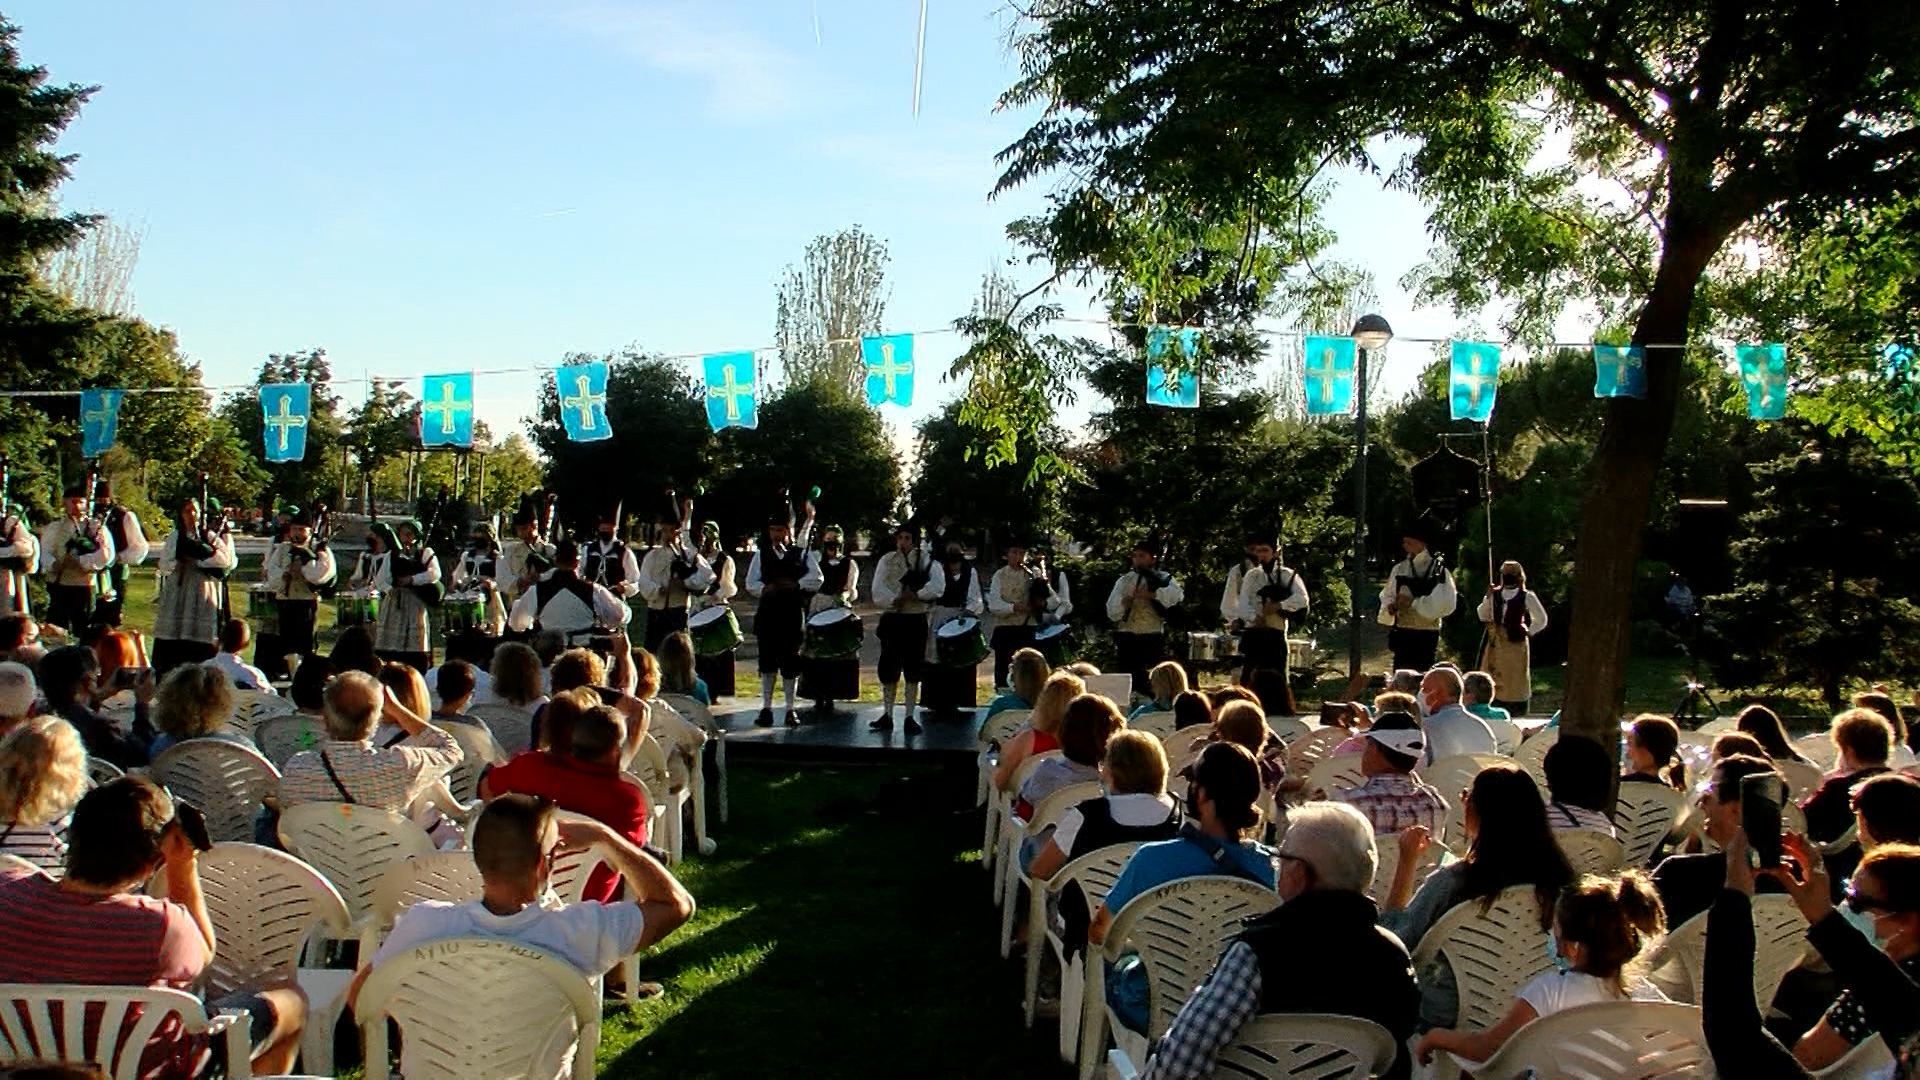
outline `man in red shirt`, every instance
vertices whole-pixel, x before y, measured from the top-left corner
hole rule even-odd
[[[572,723],[569,744],[565,751],[525,751],[485,773],[479,791],[487,800],[507,792],[545,797],[561,809],[594,818],[638,846],[646,845],[649,831],[649,809],[644,789],[623,775],[620,764],[626,737],[626,720],[616,709],[601,704],[586,710]],[[621,879],[603,862],[592,871],[585,888],[583,899],[604,902],[613,900]]]
[[[143,776],[118,778],[83,796],[72,814],[66,875],[59,883],[37,872],[0,872],[0,983],[51,983],[191,989],[214,955],[215,935],[197,872],[197,853],[175,816],[174,804],[167,792]],[[233,993],[208,1004],[209,1014],[225,1009],[244,1009],[251,1023],[254,1073],[285,1074],[293,1064],[305,1018],[305,999],[295,987],[285,986]],[[161,1026],[143,1055],[142,1075],[191,1075],[203,1045],[181,1038],[177,1023]],[[156,899],[133,892],[164,866],[168,900]]]

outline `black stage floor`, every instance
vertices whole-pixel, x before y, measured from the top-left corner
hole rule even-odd
[[[759,711],[758,701],[731,701],[713,708],[714,721],[725,730],[729,760],[850,764],[897,764],[917,760],[932,764],[947,764],[962,760],[971,761],[977,753],[978,712],[970,711],[931,719],[921,712],[922,733],[908,736],[901,729],[903,710],[895,708],[895,728],[890,734],[871,731],[868,725],[882,714],[879,704],[842,705],[828,718],[803,708],[800,712],[803,725],[792,729],[782,723],[782,711],[776,702],[774,727],[760,728],[752,723]]]

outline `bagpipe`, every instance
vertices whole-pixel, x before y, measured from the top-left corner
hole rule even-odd
[[[664,492],[670,512],[675,513],[678,524],[678,543],[674,550],[669,570],[670,576],[683,583],[697,572],[699,555],[697,544],[692,535],[692,524],[694,504],[694,497],[679,498],[670,480]],[[697,486],[693,495],[698,495],[702,493]]]
[[[814,486],[804,503],[805,517],[796,522],[796,513],[788,487],[782,486],[779,493],[786,510],[787,542],[773,540],[770,527],[762,551],[761,580],[768,588],[789,592],[798,590],[800,578],[806,573],[806,553],[811,548],[812,530],[816,515],[813,499],[819,497],[820,489]]]
[[[214,557],[218,551],[217,539],[224,530],[224,514],[217,526],[209,516],[210,495],[208,474],[203,471],[200,475],[199,503],[200,516],[193,530],[188,530],[183,516],[176,518],[175,558],[183,568],[190,567],[202,575],[217,580],[225,580],[231,572],[231,568],[219,569],[202,567],[197,564]]]
[[[1028,557],[1025,568],[1030,576],[1027,592],[1027,603],[1030,615],[1038,619],[1046,615],[1055,595],[1050,573],[1043,555],[1037,553]]]
[[[427,568],[427,561],[424,547],[420,554],[404,549],[396,549],[389,557],[391,579],[397,583],[425,573]],[[397,586],[405,589],[429,607],[437,607],[445,595],[444,582],[435,581],[427,584],[407,584]]]
[[[539,509],[531,515],[534,521],[535,534],[530,544],[525,563],[527,573],[536,578],[552,569],[555,564],[551,554],[554,537],[553,533],[556,519],[557,496],[551,492],[534,492],[528,498],[538,501]]]
[[[1428,596],[1446,579],[1447,574],[1444,557],[1438,554],[1431,554],[1431,565],[1424,574],[1418,573],[1394,575],[1395,592],[1404,591],[1416,599]]]
[[[76,558],[97,553],[103,545],[104,524],[98,520],[96,495],[98,480],[98,469],[94,468],[89,470],[86,486],[87,491],[83,516],[73,533],[65,542],[65,553]]]
[[[29,528],[23,514],[15,515],[10,498],[10,465],[6,457],[0,457],[0,540],[10,547],[18,544],[20,534]],[[33,569],[30,559],[25,555],[0,557],[0,570],[19,573],[30,573]]]

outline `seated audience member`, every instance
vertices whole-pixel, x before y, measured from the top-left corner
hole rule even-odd
[[[474,824],[471,847],[484,884],[482,898],[461,903],[424,900],[407,909],[349,992],[349,1007],[356,1006],[361,982],[370,971],[421,946],[449,938],[480,937],[514,942],[552,953],[589,978],[603,975],[633,953],[652,946],[686,922],[695,910],[694,900],[666,868],[626,837],[597,821],[560,821],[551,802],[528,795],[509,794],[489,802]],[[627,899],[615,902],[591,901],[552,908],[541,907],[556,853],[596,848],[625,885]],[[415,1076],[406,1041],[401,1046],[402,1073]],[[561,1074],[557,1060],[543,1075]]]
[[[1471,753],[1494,754],[1498,752],[1497,742],[1487,724],[1458,704],[1464,686],[1459,675],[1448,668],[1435,668],[1422,679],[1420,695],[1427,746],[1423,763],[1428,764],[1446,757]]]
[[[1085,685],[1080,676],[1060,670],[1048,676],[1036,697],[1027,722],[1002,748],[992,778],[995,789],[1009,791],[1017,771],[1029,758],[1060,749],[1059,728],[1069,703],[1085,692]]]
[[[1893,741],[1893,728],[1880,714],[1868,709],[1856,708],[1838,715],[1832,723],[1830,736],[1838,754],[1835,768],[1818,790],[1800,804],[1806,818],[1808,837],[1817,843],[1827,843],[1840,837],[1853,823],[1850,794],[1853,787],[1870,777],[1890,771],[1887,764]]]
[[[225,727],[234,710],[234,689],[224,671],[209,664],[190,664],[177,667],[162,680],[153,700],[152,720],[161,733],[152,741],[151,752],[156,760],[163,751],[178,743],[199,738],[219,738],[241,745],[252,746],[250,741]]]
[[[1397,669],[1388,674],[1385,692],[1405,694],[1416,698],[1420,696],[1425,673],[1414,669]]]
[[[1879,948],[1831,902],[1830,883],[1817,851],[1794,833],[1782,838],[1790,865],[1753,871],[1745,834],[1736,831],[1727,848],[1725,889],[1718,891],[1707,921],[1701,1017],[1707,1044],[1718,1076],[1813,1079],[1816,1075],[1764,1027],[1752,983],[1757,944],[1751,908],[1757,876],[1790,894],[1809,924],[1806,938],[1845,989],[1848,1010],[1840,1019],[1851,1027],[1855,1015],[1881,1037],[1898,1062],[1892,1070],[1875,1075],[1913,1077],[1914,1038],[1920,1035],[1920,985],[1891,954]],[[1848,906],[1870,917],[1874,935],[1895,933],[1912,916],[1888,910],[1874,880]],[[1909,852],[1899,847],[1876,851],[1876,861],[1885,852]],[[1920,858],[1918,850],[1906,858]]]
[[[359,671],[371,675],[377,675],[383,663],[377,655],[374,628],[371,624],[364,624],[341,631],[328,657],[332,671],[337,674],[353,671]]]
[[[1366,713],[1367,720],[1351,731],[1355,733],[1334,748],[1333,756],[1362,753],[1366,749],[1365,730],[1372,722],[1372,718],[1382,716],[1390,712],[1398,712],[1418,718],[1422,713],[1421,703],[1415,695],[1392,691],[1387,691],[1375,696],[1370,713],[1364,704],[1356,702],[1349,703],[1357,714]]]
[[[219,636],[219,653],[207,664],[224,672],[236,688],[259,691],[272,691],[272,685],[261,669],[244,661],[239,655],[252,644],[251,631],[245,619],[231,618],[221,625]]]
[[[657,659],[660,666],[661,692],[689,697],[703,705],[711,706],[712,699],[708,684],[696,673],[696,654],[690,635],[685,631],[677,631],[662,640]]]
[[[1710,853],[1671,855],[1660,861],[1653,871],[1653,880],[1670,924],[1675,927],[1710,908],[1726,877],[1726,847],[1736,835],[1742,834],[1741,783],[1746,776],[1775,771],[1766,758],[1749,755],[1735,755],[1715,762],[1697,800],[1705,836],[1724,850]]]
[[[1870,710],[1887,721],[1892,731],[1892,741],[1888,762],[1891,767],[1897,769],[1915,765],[1916,758],[1909,746],[1911,735],[1900,708],[1883,688],[1876,686],[1874,690],[1854,694],[1851,699],[1852,707]]]
[[[651,709],[649,703],[633,694],[636,688],[652,693],[657,691],[657,668],[652,668],[651,656],[642,651],[651,672],[651,680],[645,687],[637,687],[635,657],[624,635],[615,635],[612,669],[593,652],[584,648],[569,649],[556,658],[549,672],[550,693],[556,694],[578,689],[587,689],[621,713],[626,723],[626,739],[621,759],[623,769],[634,756],[642,739],[650,730]],[[544,709],[535,709],[532,722],[532,743],[534,747],[564,751],[569,743],[563,732],[546,733]]]
[[[1283,672],[1272,668],[1260,668],[1252,673],[1252,689],[1260,705],[1264,716],[1296,716],[1299,710],[1290,686]]]
[[[1145,844],[1134,852],[1102,903],[1095,910],[1087,937],[1092,945],[1102,945],[1114,916],[1136,897],[1168,883],[1191,877],[1221,875],[1240,876],[1269,889],[1276,887],[1272,849],[1245,838],[1261,821],[1255,804],[1260,794],[1258,767],[1250,753],[1235,743],[1214,743],[1202,752],[1189,787],[1186,821],[1175,839]],[[1142,1030],[1146,1024],[1147,978],[1136,957],[1117,966],[1107,978],[1108,998],[1120,1018],[1131,1030]],[[1086,694],[1075,702],[1098,699]]]
[[[29,615],[16,613],[0,617],[0,658],[34,667],[45,652],[40,639],[40,625]]]
[[[1858,843],[1866,852],[1887,844],[1920,845],[1920,781],[1906,774],[1892,773],[1870,778],[1852,791],[1852,803],[1856,818]]]
[[[1270,794],[1277,794],[1286,775],[1286,744],[1267,726],[1266,718],[1257,707],[1245,702],[1235,701],[1224,704],[1216,713],[1212,729],[1211,741],[1227,741],[1240,745],[1254,755],[1260,767],[1263,790]]]
[[[1463,679],[1462,705],[1470,712],[1484,720],[1512,720],[1510,710],[1491,704],[1496,694],[1495,682],[1489,673],[1482,671],[1474,671],[1466,674]]]
[[[27,719],[0,738],[0,852],[31,861],[56,878],[64,872],[67,846],[60,836],[61,825],[88,788],[87,756],[79,736],[70,725],[56,717]]]
[[[317,716],[322,714],[324,702],[323,696],[325,688],[333,674],[331,663],[326,657],[315,655],[307,658],[301,662],[293,673],[288,695],[298,713]]]
[[[1478,900],[1485,906],[1504,888],[1532,885],[1541,904],[1543,931],[1549,927],[1555,899],[1575,877],[1548,824],[1545,805],[1532,778],[1515,766],[1497,765],[1481,770],[1464,795],[1461,824],[1470,844],[1465,858],[1434,870],[1416,892],[1412,889],[1413,873],[1432,838],[1430,831],[1417,825],[1399,833],[1399,864],[1379,922],[1413,949],[1437,919],[1458,904]],[[1449,963],[1443,956],[1431,971],[1421,971],[1423,1027],[1451,1027],[1458,1019],[1458,987]]]
[[[1208,695],[1197,690],[1190,690],[1174,698],[1172,709],[1175,717],[1176,731],[1203,725],[1210,726],[1213,718],[1213,705]]]
[[[0,661],[0,737],[16,728],[33,715],[39,691],[32,670],[25,665],[14,661]]]
[[[1141,716],[1151,713],[1170,712],[1176,697],[1190,690],[1185,669],[1178,662],[1166,661],[1154,666],[1148,673],[1148,680],[1150,697],[1132,710],[1128,715],[1129,723]]]
[[[1668,784],[1682,791],[1686,790],[1685,767],[1679,752],[1679,729],[1671,719],[1653,714],[1641,714],[1630,725],[1626,741],[1628,771],[1620,776],[1620,783],[1641,783]]]
[[[1124,727],[1124,719],[1111,701],[1090,693],[1082,693],[1071,700],[1061,721],[1059,734],[1062,756],[1041,761],[1027,777],[1017,796],[1013,809],[1014,819],[1022,824],[1031,819],[1034,807],[1054,792],[1076,783],[1098,782],[1100,778],[1098,767],[1111,735]],[[1038,844],[1030,838],[1022,843],[1021,864],[1023,868],[1030,863]]]
[[[1439,835],[1449,808],[1441,792],[1421,781],[1414,773],[1424,747],[1424,735],[1415,717],[1403,712],[1382,713],[1365,735],[1360,765],[1365,781],[1360,785],[1326,793],[1331,799],[1352,806],[1368,820],[1379,836],[1395,836],[1411,826],[1423,826],[1431,835]]]
[[[1170,839],[1178,830],[1182,818],[1176,801],[1166,793],[1168,765],[1161,742],[1149,733],[1123,730],[1109,738],[1099,772],[1108,794],[1081,803],[1065,812],[1029,867],[1030,876],[1045,881],[1070,860],[1108,845]]]
[[[492,702],[524,710],[530,716],[546,699],[545,674],[539,654],[529,645],[518,642],[505,642],[497,648],[489,668]]]
[[[524,751],[486,773],[481,782],[481,796],[489,798],[508,793],[540,797],[554,803],[559,809],[590,816],[639,847],[648,843],[650,814],[645,790],[622,779],[620,756],[626,741],[625,719],[611,707],[596,703],[583,708],[571,722],[566,752]],[[583,895],[589,900],[604,901],[612,899],[619,885],[618,876],[604,863],[591,872]],[[562,691],[568,694],[579,694],[583,691]]]
[[[445,661],[428,675],[429,685],[433,687],[436,701],[445,704],[438,687],[439,673],[447,667],[458,664],[465,666],[472,684],[468,705],[492,704],[491,681],[488,671],[488,666],[496,650],[488,645],[477,644],[472,636],[460,635],[448,644]]]
[[[1615,777],[1615,757],[1591,739],[1564,735],[1546,752],[1542,766],[1551,800],[1547,807],[1548,820],[1554,830],[1586,829],[1614,836],[1615,828],[1606,811]]]
[[[132,704],[131,683],[126,681],[133,675],[121,677],[116,674],[123,668],[130,669],[139,667],[139,654],[134,639],[130,634],[102,627],[99,635],[89,644],[100,666],[95,679],[99,689],[96,694],[95,706],[99,708],[112,707],[117,709]]]
[[[1842,915],[1901,967],[1908,977],[1920,979],[1920,848],[1904,844],[1882,844],[1860,861],[1842,895]],[[1816,1025],[1794,1044],[1794,1057],[1808,1070],[1825,1069],[1877,1032],[1866,1011],[1850,991],[1843,991]],[[1906,777],[1876,777],[1862,786],[1862,792],[1874,785]]]
[[[432,712],[431,700],[423,673],[408,664],[390,661],[383,663],[376,677],[400,707],[419,717],[430,717]],[[396,744],[407,737],[407,732],[392,721],[385,718],[375,729],[374,744],[384,747]]]
[[[1763,744],[1753,736],[1742,732],[1727,732],[1715,736],[1710,746],[1709,761],[1716,761],[1733,756],[1745,756],[1771,760],[1771,755],[1767,754]]]
[[[1776,762],[1791,761],[1811,764],[1804,756],[1794,748],[1781,719],[1772,709],[1760,704],[1752,704],[1742,710],[1736,720],[1735,731],[1753,737],[1761,747],[1764,756]]]
[[[1430,1063],[1438,1052],[1448,1052],[1470,1061],[1486,1061],[1529,1022],[1576,1006],[1626,1000],[1664,1001],[1664,996],[1643,978],[1629,975],[1627,968],[1646,945],[1665,932],[1665,923],[1657,894],[1643,872],[1629,871],[1616,880],[1590,878],[1562,892],[1555,907],[1553,922],[1556,956],[1567,964],[1565,969],[1541,973],[1522,987],[1511,1007],[1493,1027],[1483,1030],[1431,1029],[1415,1044],[1414,1053],[1422,1065]]]
[[[149,671],[132,686],[137,704],[130,729],[123,732],[115,720],[93,710],[93,700],[97,690],[98,663],[92,651],[84,646],[66,646],[49,652],[39,663],[39,680],[51,711],[71,723],[80,734],[90,755],[125,769],[144,767],[150,759],[149,749],[155,734],[148,711],[156,687]]]
[[[375,677],[352,669],[333,678],[323,694],[327,741],[319,748],[296,753],[283,768],[279,791],[282,809],[307,802],[345,802],[404,814],[420,795],[457,765],[464,755],[453,737],[400,705]],[[372,737],[383,716],[405,733],[403,739],[392,746],[376,746]]]
[[[214,956],[215,940],[197,871],[197,852],[176,819],[174,802],[165,790],[143,776],[115,778],[81,798],[72,815],[66,876],[58,882],[39,874],[0,875],[0,983],[69,983],[102,986],[161,987],[191,991]],[[293,986],[266,986],[236,992],[206,1003],[209,1015],[223,1009],[243,1011],[253,1039],[252,1069],[255,1074],[285,1074],[295,1061],[306,1012],[305,998]],[[190,1076],[208,1040],[184,1036],[175,1025],[163,1025],[144,1050],[141,1075]],[[168,900],[139,894],[155,872],[164,872]]]
[[[1102,675],[1101,670],[1086,660],[1080,660],[1066,665],[1063,669],[1084,679]]]
[[[1186,1002],[1159,1044],[1146,1075],[1154,1080],[1195,1080],[1213,1076],[1218,1055],[1254,1016],[1295,1013],[1337,1014],[1371,1020],[1387,1030],[1402,1050],[1385,1077],[1404,1077],[1410,1072],[1406,1046],[1416,1027],[1420,997],[1406,946],[1375,924],[1377,909],[1368,894],[1377,858],[1372,833],[1358,813],[1345,805],[1321,803],[1295,809],[1278,850],[1280,865],[1277,887],[1282,904],[1251,921],[1227,949],[1201,988]]]
[[[476,669],[464,660],[451,660],[439,666],[435,673],[435,695],[440,703],[433,711],[433,720],[437,723],[459,723],[473,725],[480,723],[466,714],[475,693]]]
[[[1021,648],[1010,657],[1008,671],[1009,685],[988,703],[983,719],[990,719],[1002,711],[1035,708],[1040,692],[1053,672],[1042,654],[1031,648]]]

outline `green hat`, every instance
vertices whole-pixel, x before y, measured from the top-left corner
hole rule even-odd
[[[396,550],[399,546],[397,538],[393,527],[384,522],[375,521],[370,527],[369,532],[381,540],[384,547],[389,551]]]
[[[424,530],[421,522],[417,519],[413,518],[409,518],[398,523],[395,527],[396,532],[401,529],[411,530],[417,538],[424,535]]]

